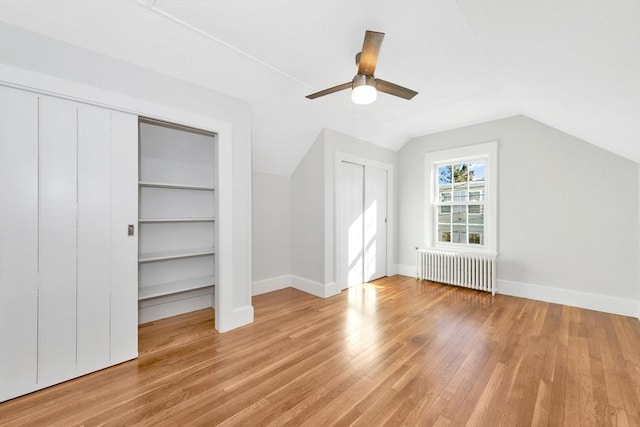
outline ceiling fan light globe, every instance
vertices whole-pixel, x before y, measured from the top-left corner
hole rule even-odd
[[[356,104],[363,105],[371,104],[376,100],[377,96],[377,91],[375,87],[368,85],[361,85],[353,88],[351,96],[352,101]]]

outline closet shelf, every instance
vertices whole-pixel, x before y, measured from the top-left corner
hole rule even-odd
[[[143,181],[139,181],[139,187],[152,187],[159,188],[178,189],[195,190],[208,191],[215,191],[215,187],[211,186],[188,185],[184,184],[166,183],[161,182]]]
[[[170,223],[191,222],[215,222],[215,217],[190,217],[192,218],[183,217],[181,218],[139,218],[139,223],[143,224],[146,223]]]
[[[215,253],[215,248],[211,247],[201,248],[177,250],[152,252],[139,254],[139,258],[138,262],[141,263],[158,261],[176,259],[210,255]]]
[[[143,300],[183,292],[214,286],[214,276],[211,275],[202,277],[194,278],[162,284],[143,286],[139,288],[138,300]]]

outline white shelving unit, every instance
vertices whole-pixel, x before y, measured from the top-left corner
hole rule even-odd
[[[212,246],[211,248],[197,248],[182,250],[174,250],[162,251],[147,253],[139,253],[139,263],[143,263],[167,260],[187,258],[201,256],[211,255],[215,254],[215,250]]]
[[[217,163],[217,139],[215,134],[145,119],[140,119],[139,210],[139,287],[138,291],[139,307],[139,322],[142,323],[182,313],[213,306],[216,266],[216,227],[217,205],[215,186]]]
[[[213,191],[216,189],[211,186],[204,186],[190,185],[176,184],[156,182],[140,181],[139,184],[140,187],[168,188],[173,189],[197,190],[206,191]]]

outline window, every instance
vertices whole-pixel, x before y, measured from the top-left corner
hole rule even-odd
[[[486,174],[486,158],[478,158],[459,163],[449,162],[436,164],[434,169],[437,175],[437,196],[434,204],[437,211],[437,226],[438,232],[436,238],[437,242],[445,242],[478,245],[484,245],[484,209]]]
[[[488,143],[429,153],[426,154],[427,186],[428,190],[427,239],[428,246],[496,253],[496,230],[495,217],[497,192],[496,191],[496,170],[497,142]]]

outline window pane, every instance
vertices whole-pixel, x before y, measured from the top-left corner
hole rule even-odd
[[[468,180],[468,166],[465,162],[460,164],[456,164],[453,166],[453,170],[454,182],[467,182]]]
[[[477,160],[469,163],[469,181],[485,181],[486,160]]]
[[[468,199],[468,187],[466,183],[465,183],[461,185],[459,184],[454,186],[453,191],[453,201],[462,202],[467,201]]]
[[[466,224],[467,220],[467,206],[453,206],[453,210],[452,221],[455,225],[455,223],[459,223]]]
[[[475,215],[471,214],[473,215],[469,215],[469,217],[468,221],[470,225],[483,225],[484,223],[484,216],[483,214]]]
[[[484,227],[475,225],[470,225],[469,228],[469,244],[474,244],[483,245],[484,243]]]
[[[440,185],[445,184],[450,184],[452,181],[452,166],[450,165],[439,166],[438,171],[439,178],[438,182]]]
[[[485,200],[484,192],[485,192],[485,182],[470,182],[469,185],[469,201],[481,201]]]
[[[469,217],[468,221],[470,225],[483,225],[484,223],[484,215],[482,214],[477,215],[471,214]]]
[[[447,224],[451,222],[451,206],[441,206],[439,207],[438,218],[438,223],[447,223]]]
[[[468,217],[468,221],[470,225],[484,225],[484,205],[469,205],[468,210],[469,214]]]
[[[447,189],[441,189],[439,192],[439,201],[445,203],[451,202],[452,200],[452,195],[451,186],[446,186],[449,188]]]
[[[466,230],[466,225],[458,225],[454,224],[452,228],[451,238],[451,242],[456,243],[467,243]]]
[[[451,225],[449,224],[439,224],[438,227],[438,241],[443,242],[450,242],[451,240]]]

